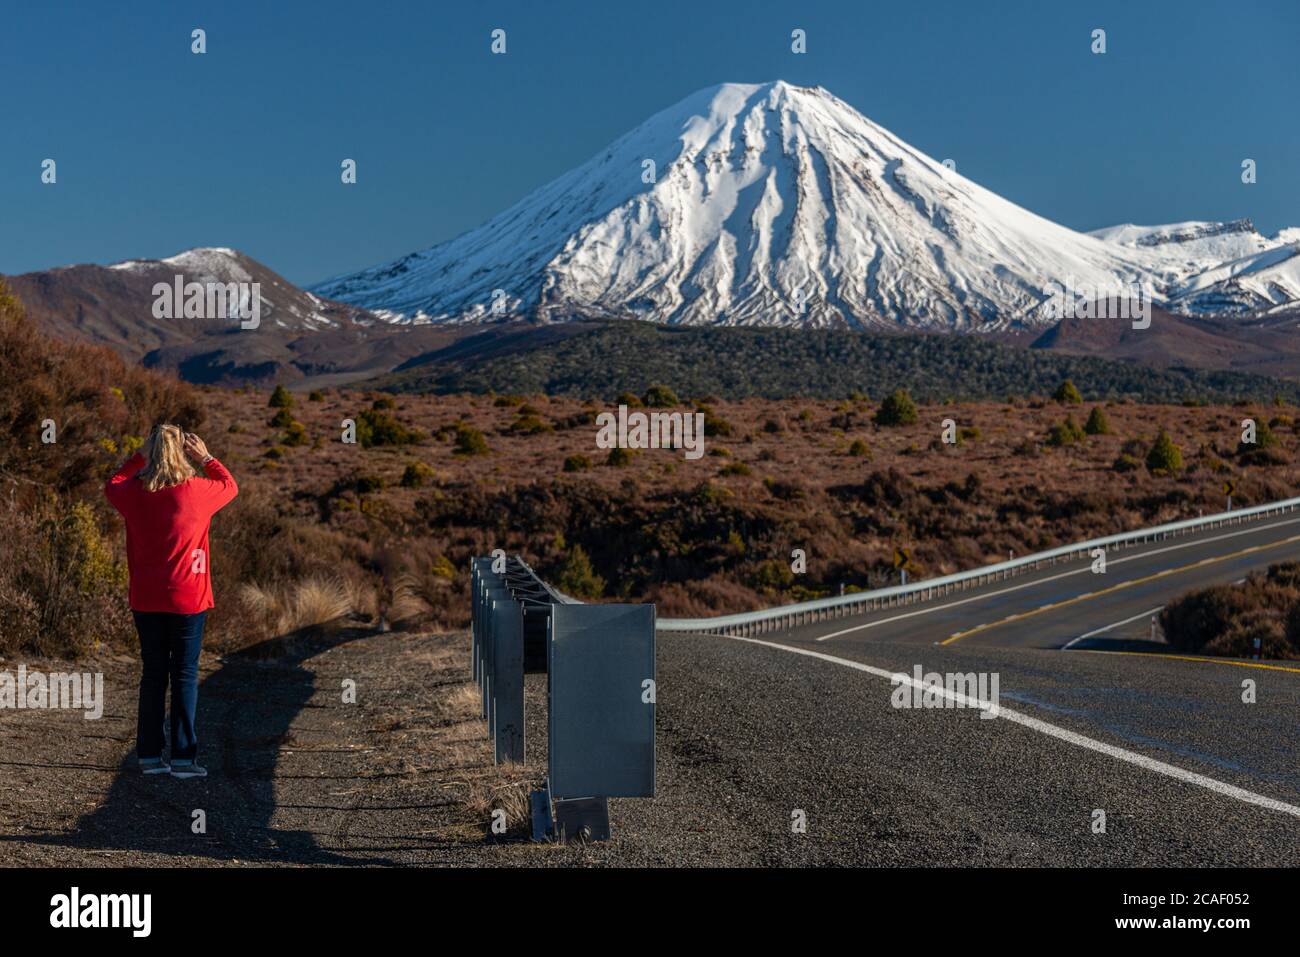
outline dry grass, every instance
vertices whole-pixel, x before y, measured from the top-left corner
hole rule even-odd
[[[501,837],[491,833],[493,811],[504,810],[507,834],[518,837],[528,829],[530,819],[529,792],[541,784],[542,771],[528,764],[495,764],[487,727],[481,715],[481,692],[471,680],[442,683],[431,699],[420,703],[420,714],[400,729],[411,736],[407,743],[433,762],[430,769],[449,779],[444,786],[455,791],[459,801],[475,825],[477,837]],[[465,675],[469,665],[465,640],[454,640],[440,645],[433,653],[419,659],[419,667],[427,669],[432,681],[439,682]]]
[[[464,806],[476,817],[485,820],[490,820],[494,811],[504,810],[507,832],[529,825],[530,817],[529,793],[535,786],[534,776],[527,766],[504,764],[494,768],[492,773],[470,782]]]
[[[343,619],[354,610],[354,595],[348,584],[336,578],[309,578],[289,585],[265,587],[251,582],[240,583],[238,594],[238,601],[246,614],[265,629],[265,637],[278,637],[305,629],[330,625]]]
[[[419,579],[412,573],[401,573],[394,580],[388,605],[386,617],[390,622],[399,627],[406,624],[412,624],[431,610],[430,606],[421,595]]]

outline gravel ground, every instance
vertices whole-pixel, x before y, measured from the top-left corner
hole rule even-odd
[[[659,635],[657,798],[611,801],[613,841],[585,846],[536,845],[527,840],[522,796],[543,777],[545,762],[545,676],[527,678],[529,765],[495,769],[468,673],[466,636],[341,633],[324,642],[276,647],[272,658],[205,659],[199,723],[207,781],[144,778],[132,772],[135,664],[130,657],[99,660],[109,691],[104,719],[92,723],[68,712],[0,711],[0,865],[453,865],[465,866],[924,865],[1293,865],[1300,861],[1300,821],[1043,736],[1029,728],[959,710],[898,710],[889,705],[889,681],[838,665],[724,637]],[[1298,788],[1288,746],[1259,750],[1256,766],[1216,767],[1189,745],[1180,759],[1162,753],[1159,735],[1140,745],[1129,732],[1142,709],[1062,708],[1059,702],[1107,689],[1113,701],[1168,695],[1168,682],[1151,659],[1018,649],[970,649],[926,656],[926,668],[1001,671],[1004,703],[1038,717],[1294,803]],[[879,643],[871,647],[871,664],[910,672],[917,647]],[[503,838],[490,835],[488,821],[495,806],[506,808],[512,828]],[[357,682],[358,704],[341,702],[344,679]],[[207,834],[190,832],[194,809],[207,813]],[[1093,809],[1107,811],[1107,833],[1092,833]],[[1210,711],[1208,729],[1222,734],[1224,716]],[[1097,714],[1113,715],[1113,729],[1099,726]],[[1183,703],[1209,691],[1193,687]],[[807,831],[791,826],[801,811]]]

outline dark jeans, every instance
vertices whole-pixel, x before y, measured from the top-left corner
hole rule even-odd
[[[182,614],[155,612],[132,612],[141,644],[142,670],[138,709],[137,736],[137,756],[143,760],[161,758],[164,746],[164,722],[167,687],[171,686],[171,759],[176,760],[193,760],[198,752],[195,725],[199,656],[206,613]]]

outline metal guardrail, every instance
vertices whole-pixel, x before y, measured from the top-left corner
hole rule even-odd
[[[709,632],[729,635],[746,636],[782,630],[791,626],[830,620],[880,608],[900,606],[975,587],[1071,559],[1085,557],[1098,547],[1109,551],[1207,529],[1242,523],[1250,519],[1300,510],[1300,498],[1291,498],[1273,503],[1170,523],[1146,529],[1097,538],[966,571],[912,583],[743,613],[696,619],[658,619],[657,630],[675,632]]]
[[[472,665],[497,762],[525,762],[525,673],[547,673],[547,779],[545,788],[530,795],[534,839],[595,840],[609,838],[608,797],[654,797],[655,611],[652,604],[584,604],[547,585],[522,559],[496,552],[493,558],[471,559]]]

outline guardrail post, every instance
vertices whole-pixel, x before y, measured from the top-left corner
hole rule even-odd
[[[484,676],[483,686],[484,714],[488,724],[489,734],[495,741],[497,721],[497,674],[494,603],[500,601],[514,601],[512,593],[503,585],[488,583],[485,589],[485,597],[483,610],[484,624],[482,636],[483,658],[482,668]]]
[[[552,604],[548,634],[548,773],[545,797],[534,800],[534,833],[548,833],[561,840],[597,840],[609,838],[608,797],[653,797],[655,792],[655,610],[652,604]]]
[[[523,763],[525,759],[523,611],[521,604],[503,590],[493,590],[498,596],[492,600],[489,622],[492,702],[491,731],[494,743],[496,763],[511,762]]]

